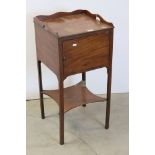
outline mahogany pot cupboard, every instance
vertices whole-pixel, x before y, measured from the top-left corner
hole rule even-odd
[[[64,144],[64,113],[72,109],[81,105],[85,107],[87,103],[97,102],[101,102],[106,101],[106,113],[105,128],[108,129],[109,128],[110,106],[111,90],[112,68],[112,61],[113,39],[113,31],[114,27],[113,24],[106,21],[98,14],[93,14],[86,10],[78,10],[71,12],[59,12],[48,16],[42,15],[34,17],[36,43],[37,59],[38,70],[39,84],[40,98],[41,116],[43,120],[45,117],[44,111],[43,94],[47,95],[54,99],[58,103],[59,109],[60,131],[60,145]],[[96,69],[106,67],[107,71],[107,97],[105,98],[99,97],[93,94],[87,89],[86,84],[86,72],[92,70]],[[57,77],[59,85],[59,90],[43,90],[42,82],[41,63],[44,63],[48,68],[54,72]],[[64,88],[64,80],[69,76],[78,73],[82,73],[82,80],[77,84],[68,88]]]

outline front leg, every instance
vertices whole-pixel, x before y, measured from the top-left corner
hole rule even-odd
[[[59,82],[59,114],[60,128],[60,144],[63,145],[64,143],[64,93],[63,82],[61,79]]]
[[[112,74],[112,69],[111,68],[107,68],[107,73],[108,77],[107,82],[107,96],[106,111],[106,116],[105,125],[105,129],[108,129],[109,127],[110,112],[110,108],[111,96],[111,88]]]

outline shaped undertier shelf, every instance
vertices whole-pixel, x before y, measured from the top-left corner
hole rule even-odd
[[[85,104],[96,102],[101,102],[106,101],[106,98],[103,98],[95,95],[89,91],[83,82],[81,82],[75,85],[70,87],[64,88],[64,112],[66,112],[72,109],[82,105]],[[47,95],[52,98],[57,102],[58,105],[59,103],[59,90],[45,90],[44,89],[43,94]]]

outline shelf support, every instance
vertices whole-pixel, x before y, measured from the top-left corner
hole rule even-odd
[[[41,61],[37,60],[38,74],[38,78],[39,88],[40,102],[41,116],[42,120],[43,119],[45,118],[44,107],[43,94],[43,89],[42,82],[42,78],[41,65]]]
[[[60,80],[59,83],[59,104],[60,102],[59,109],[59,114],[60,128],[60,144],[63,145],[64,143],[64,91],[63,84],[63,80]]]
[[[63,66],[62,62],[63,58],[62,55],[63,57],[63,50],[62,52],[63,48],[62,41],[60,40],[58,40],[59,50],[59,120],[60,124],[59,122],[60,141],[60,145],[63,145],[64,143],[64,79]]]
[[[110,108],[111,96],[111,87],[112,73],[112,69],[111,68],[107,68],[107,71],[108,75],[107,73],[108,78],[107,79],[107,96],[106,111],[106,116],[105,125],[105,129],[108,129],[109,127],[110,112]]]
[[[82,74],[82,81],[85,86],[86,86],[86,73],[84,71]],[[82,104],[83,107],[86,107],[86,104]]]

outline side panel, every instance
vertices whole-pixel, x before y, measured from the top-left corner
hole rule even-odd
[[[37,55],[37,59],[41,61],[42,62],[57,75],[58,78],[59,76],[59,58],[58,41],[56,37],[55,37],[51,34],[39,26],[40,25],[35,24],[35,33],[36,43]]]

